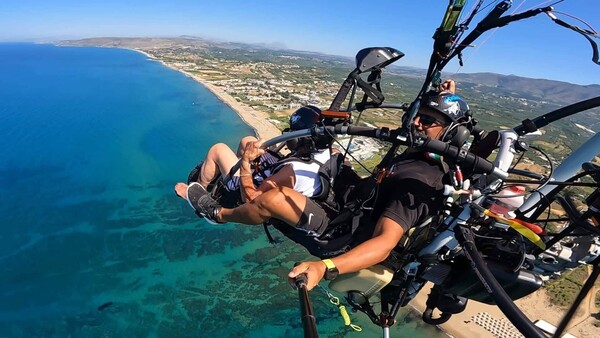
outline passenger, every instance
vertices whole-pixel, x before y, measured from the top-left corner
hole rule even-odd
[[[254,173],[251,166],[251,162],[258,158],[264,158],[267,153],[260,148],[261,142],[247,142],[241,157],[241,163],[239,173],[239,183],[242,200],[254,205],[254,200],[274,190],[288,189],[297,193],[301,196],[313,197],[321,193],[322,187],[318,172],[321,165],[329,160],[331,155],[330,145],[332,140],[331,136],[312,137],[308,136],[286,143],[292,154],[276,163],[266,170],[266,178],[257,188],[253,179]],[[208,176],[199,183],[192,183],[188,186],[185,182],[176,184],[175,189],[178,196],[188,200],[199,216],[203,217],[213,223],[235,222],[249,224],[257,224],[261,223],[254,214],[246,213],[245,217],[229,219],[226,214],[244,212],[249,203],[243,204],[237,208],[230,209],[224,208],[207,193],[204,183],[214,176]],[[310,128],[323,122],[323,118],[319,109],[313,106],[305,106],[294,112],[290,118],[290,131]],[[228,154],[226,164],[233,166],[234,161]]]
[[[243,155],[244,150],[249,143],[259,141],[255,136],[246,136],[241,139],[236,153],[227,145],[223,143],[218,143],[212,146],[207,153],[205,160],[194,169],[190,175],[188,183],[196,182],[200,183],[203,187],[207,188],[210,183],[221,174],[222,175],[228,174],[233,167]],[[231,180],[227,184],[229,189],[234,190],[239,188],[239,169],[231,176]],[[264,158],[261,158],[261,163],[265,165],[271,165],[280,159],[269,153],[265,153]]]
[[[381,262],[387,258],[408,229],[423,222],[431,215],[436,215],[443,206],[444,201],[443,190],[444,184],[449,183],[448,167],[444,162],[434,159],[426,153],[418,151],[407,151],[395,157],[386,175],[378,186],[372,212],[370,216],[372,231],[367,240],[359,244],[348,251],[331,259],[303,262],[293,268],[287,276],[291,280],[301,274],[307,274],[307,290],[313,289],[322,279],[333,280],[337,275],[358,271]],[[454,89],[454,82],[445,82],[442,92],[429,92],[423,96],[418,112],[413,122],[415,132],[440,140],[458,145],[465,141],[472,124],[472,120],[467,103],[460,97],[449,91]],[[291,192],[284,191],[297,205],[295,211],[307,203]],[[272,217],[281,217],[289,219],[290,224],[294,224],[300,219],[301,213],[297,212],[291,216],[275,214]]]

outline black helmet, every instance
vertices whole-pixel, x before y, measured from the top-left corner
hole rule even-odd
[[[470,113],[468,104],[463,98],[458,95],[452,93],[446,92],[429,91],[429,92],[423,95],[420,104],[421,107],[429,107],[443,114],[449,118],[450,122],[467,122],[470,118]]]
[[[314,125],[319,123],[323,120],[320,109],[316,107],[311,105],[307,105],[302,107],[298,109],[291,115],[289,120],[290,130],[294,131],[299,130],[312,128]]]
[[[468,104],[463,98],[458,95],[448,92],[429,91],[428,93],[424,94],[420,102],[420,107],[428,107],[441,113],[447,117],[449,123],[445,128],[444,133],[441,138],[441,140],[455,146],[462,146],[469,137],[472,129],[476,122],[472,117]]]
[[[320,109],[311,105],[307,105],[298,109],[290,116],[289,123],[289,130],[293,131],[312,128],[314,126],[321,126],[323,123],[323,119]],[[299,147],[303,147],[305,150],[312,151],[316,149],[326,149],[331,145],[332,137],[328,135],[322,135],[324,136],[310,137],[303,137],[287,141],[287,145],[290,150],[296,151]]]

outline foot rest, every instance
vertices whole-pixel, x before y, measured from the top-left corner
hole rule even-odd
[[[334,280],[329,283],[329,288],[337,292],[344,293],[350,291],[360,291],[368,298],[376,294],[392,280],[394,274],[393,270],[390,269],[381,265],[375,265],[357,272],[340,275]]]

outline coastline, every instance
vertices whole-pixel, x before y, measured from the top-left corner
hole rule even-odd
[[[164,65],[164,66],[182,73],[199,83],[210,91],[219,99],[226,104],[239,115],[242,120],[251,128],[253,129],[256,137],[262,140],[266,140],[281,135],[281,131],[276,126],[269,122],[269,116],[267,113],[256,110],[251,107],[239,102],[234,98],[222,89],[210,83],[200,76],[185,71],[173,65],[167,63],[142,50],[130,48],[125,48],[127,49],[138,52],[146,56],[151,60],[159,62]]]

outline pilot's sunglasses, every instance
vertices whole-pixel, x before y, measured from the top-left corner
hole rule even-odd
[[[419,118],[420,123],[425,126],[429,126],[439,121],[435,118],[433,116],[421,114],[417,114],[417,115]]]

